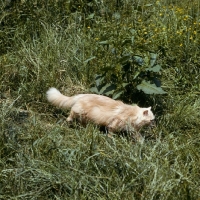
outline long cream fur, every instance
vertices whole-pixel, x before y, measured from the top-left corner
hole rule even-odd
[[[93,94],[80,94],[73,96],[69,97],[62,94],[55,88],[50,88],[47,92],[47,98],[49,102],[56,106],[63,108],[71,108],[70,114],[66,121],[70,121],[69,122],[76,118],[80,120],[81,122],[86,123],[87,121],[91,121],[98,125],[106,126],[110,132],[122,131],[123,130],[130,131],[134,131],[132,130],[138,131],[142,126],[146,125],[150,125],[152,121],[155,118],[151,110],[151,107],[147,108],[142,108],[136,105],[133,106],[125,104],[121,101],[117,101],[105,96]]]

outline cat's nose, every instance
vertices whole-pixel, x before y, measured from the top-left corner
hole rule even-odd
[[[152,120],[150,120],[150,125],[151,127],[155,127],[156,125],[156,123],[154,119]]]

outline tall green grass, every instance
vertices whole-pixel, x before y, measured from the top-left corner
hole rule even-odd
[[[93,1],[63,1],[58,2],[52,1],[42,1],[38,2],[28,1],[1,1],[0,36],[0,45],[2,50],[0,54],[0,181],[0,199],[153,199],[160,199],[164,200],[173,199],[199,199],[200,178],[199,174],[200,144],[200,136],[199,132],[200,122],[199,79],[199,37],[200,25],[198,1],[140,1],[107,1],[103,2]],[[151,106],[156,116],[156,128],[145,128],[140,132],[145,138],[144,144],[132,142],[129,137],[117,136],[110,138],[91,123],[84,127],[75,122],[71,128],[65,120],[69,112],[54,107],[48,104],[45,94],[48,88],[54,86],[67,95],[90,92],[90,88],[94,85],[94,76],[111,67],[114,69],[107,72],[105,78],[108,83],[112,83],[113,74],[119,79],[119,86],[124,80],[122,66],[118,61],[121,56],[127,53],[133,55],[148,56],[151,51],[158,55],[157,61],[162,67],[157,78],[161,81],[162,87],[168,94],[162,95],[146,95],[141,92],[135,93],[136,88],[132,87],[126,90],[131,96],[123,96],[119,97],[127,102]],[[134,80],[139,83],[143,79],[150,78],[152,73]],[[134,67],[138,72],[142,73],[142,69]]]

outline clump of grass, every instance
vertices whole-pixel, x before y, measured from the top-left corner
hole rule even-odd
[[[199,115],[200,103],[198,99],[199,91],[199,70],[198,66],[199,48],[199,4],[194,2],[181,1],[144,1],[118,1],[100,2],[92,1],[88,3],[63,1],[63,7],[57,2],[41,2],[36,5],[34,1],[24,1],[20,4],[11,2],[3,3],[1,21],[2,25],[0,34],[2,51],[0,58],[0,111],[0,199],[164,199],[199,199],[200,178],[199,173],[199,147],[200,143],[199,130]],[[156,116],[156,127],[150,130],[146,129],[140,130],[146,141],[142,144],[133,142],[127,137],[117,136],[110,138],[91,123],[84,127],[77,124],[71,127],[65,121],[68,112],[51,106],[47,103],[45,94],[47,89],[53,86],[59,88],[63,93],[70,95],[88,92],[94,81],[94,75],[110,67],[115,67],[107,75],[106,80],[112,82],[113,75],[123,80],[122,68],[117,62],[123,53],[146,55],[150,50],[158,54],[158,63],[162,65],[162,70],[159,75],[162,82],[162,86],[167,92],[166,96],[144,95],[130,99],[123,98],[130,102],[151,104]]]
[[[129,142],[124,138],[108,138],[91,125],[84,128],[77,127],[75,130],[58,124],[53,125],[39,117],[30,114],[28,121],[22,124],[22,128],[15,130],[15,137],[10,137],[8,131],[1,135],[1,155],[3,155],[1,161],[1,190],[2,198],[36,198],[53,199],[57,197],[74,199],[81,198],[100,198],[111,199],[115,198],[119,199],[124,198],[130,199],[134,198],[139,199],[153,199],[157,198],[164,199],[174,198],[174,194],[178,198],[185,199],[189,198],[194,199],[199,197],[198,188],[199,179],[198,174],[199,168],[196,164],[199,159],[198,151],[194,151],[199,146],[199,135],[185,139],[172,133],[164,137],[159,136],[156,141],[147,141],[143,144]],[[9,192],[12,187],[12,193]],[[31,129],[31,132],[27,131]]]

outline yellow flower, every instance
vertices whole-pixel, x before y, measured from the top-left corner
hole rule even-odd
[[[176,33],[181,35],[183,32],[182,30],[178,31]]]
[[[183,20],[185,21],[190,17],[188,15],[185,15]]]
[[[160,3],[160,1],[156,1],[156,4],[159,5]]]

